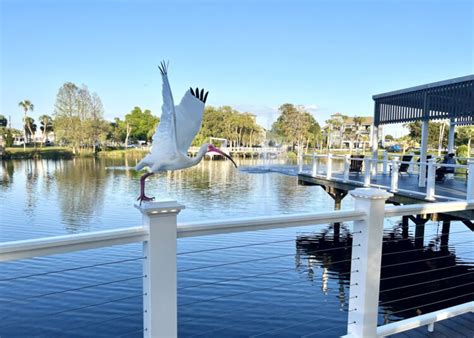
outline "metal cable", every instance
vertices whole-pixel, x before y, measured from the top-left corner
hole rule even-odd
[[[470,295],[472,296],[471,292],[467,294],[461,295],[453,297],[438,301],[420,305],[402,310],[396,311],[397,312],[392,312],[389,314],[390,316],[395,314],[398,313],[407,311],[421,308],[422,307],[433,305],[439,303],[441,303],[456,299]]]
[[[61,270],[50,271],[42,273],[39,273],[21,276],[14,277],[10,278],[0,279],[0,282],[10,281],[19,279],[23,279],[33,277],[46,275],[60,273],[70,271],[74,271],[89,268],[108,265],[117,264],[121,263],[126,262],[134,261],[146,258],[147,257],[138,257],[140,258],[126,259],[119,261],[100,263],[92,265],[77,267],[73,268],[69,268]]]
[[[251,305],[222,313],[216,316],[214,316],[214,319],[221,318],[223,318],[237,312],[240,312],[247,309],[254,309],[262,307],[267,306],[270,304],[275,304],[275,302],[271,303],[269,303],[257,305]],[[294,300],[295,296],[291,295],[289,296],[279,300],[279,302],[283,302],[290,299]],[[188,319],[190,320],[180,321],[180,324],[183,324],[195,320],[193,319]],[[295,297],[297,298],[307,298],[307,294],[305,294],[298,297]],[[349,274],[349,272],[345,273],[340,273],[341,276]]]
[[[291,253],[293,254],[288,254],[273,256],[258,258],[247,260],[230,262],[212,265],[202,267],[198,267],[180,270],[177,271],[180,272],[186,272],[204,269],[218,267],[226,266],[230,265],[246,263],[254,262],[258,261],[275,259],[285,257],[295,256],[297,254],[295,253]],[[307,251],[306,253],[324,252],[342,249],[349,248],[353,247],[351,246],[343,246],[345,247],[334,248],[321,250]]]
[[[385,268],[397,266],[401,265],[405,265],[409,264],[422,262],[427,261],[431,261],[444,258],[451,257],[456,257],[452,254],[447,255],[429,258],[417,260],[405,262],[397,263],[392,264],[383,266],[381,267],[382,269]],[[471,252],[466,252],[463,254],[466,254],[474,252],[474,251],[469,251]]]
[[[31,296],[19,299],[17,299],[6,301],[0,301],[0,303],[5,304],[20,302],[31,299],[39,298],[57,294],[60,294],[70,292],[77,291],[90,288],[118,283],[137,279],[141,279],[145,277],[146,276],[141,276],[139,277],[133,277],[115,281],[105,282],[93,285],[89,285],[72,289],[70,289],[59,291],[52,292],[44,294]]]
[[[428,235],[424,235],[422,236],[418,236],[407,238],[399,238],[390,240],[386,240],[382,242],[384,243],[388,243],[404,241],[416,239],[424,238]],[[471,229],[466,231],[450,232],[449,235],[463,233],[472,233]],[[438,237],[448,236],[448,234],[440,234],[442,235],[436,234],[437,238]],[[427,236],[431,236],[433,235],[429,235]]]
[[[289,240],[284,240],[268,242],[263,242],[255,243],[240,245],[225,247],[214,248],[198,250],[193,251],[181,252],[177,253],[177,255],[184,255],[198,253],[209,252],[223,250],[239,248],[255,246],[271,244],[274,244],[288,242],[293,242],[296,240],[293,239]]]
[[[84,328],[101,324],[108,322],[117,320],[134,316],[138,315],[143,313],[143,311],[139,311],[141,312],[136,312],[131,314],[120,316],[105,320],[92,323],[90,323],[86,325],[70,328],[61,331],[65,332]]]
[[[120,336],[115,336],[118,337],[124,337],[135,333],[144,332],[144,329],[138,329],[140,330],[131,331],[127,333],[119,335]]]
[[[338,328],[342,328],[340,326],[336,326],[331,328],[326,329],[313,333],[302,336],[301,338],[306,338],[321,334],[322,333],[334,330]],[[347,325],[353,324],[356,323],[354,322]]]
[[[208,285],[213,285],[227,282],[244,280],[249,278],[275,274],[290,271],[295,270],[295,266],[287,269],[269,272],[259,274],[249,275],[241,277],[235,278],[222,279],[217,281],[212,282],[208,282],[181,287],[178,287],[178,290],[188,289],[193,288],[195,288]],[[307,269],[302,271],[302,273],[308,272],[308,270]]]
[[[279,287],[288,286],[299,284],[305,282],[309,282],[306,280],[300,280],[296,282],[278,284],[271,287],[260,288],[249,291],[246,291],[232,294],[228,295],[217,296],[215,297],[203,300],[200,300],[188,303],[183,304],[179,304],[179,306],[187,306],[196,304],[201,303],[212,302],[212,301],[224,298],[229,298],[233,297],[252,293],[260,291],[264,291],[274,289]]]
[[[420,297],[422,296],[431,294],[445,291],[458,288],[465,286],[474,284],[474,282],[469,282],[471,283],[467,283],[450,287],[442,289],[438,289],[433,291],[428,292],[406,297],[393,300],[380,303],[379,302],[379,306],[384,306],[384,305],[409,299]]]
[[[238,326],[243,325],[240,323],[236,324],[235,324],[228,326],[218,328],[209,330],[208,331],[200,332],[191,336],[192,337],[200,336],[202,335],[224,330],[232,328]],[[286,315],[294,313],[294,309],[290,311],[285,311],[276,315],[271,316],[269,317],[265,317],[265,319],[275,318],[281,316],[286,316]],[[261,318],[256,318],[246,322],[247,324],[261,320]],[[268,306],[268,304],[265,304],[260,306]],[[237,310],[242,312],[242,309]],[[251,307],[253,308],[251,309],[255,308],[257,307]],[[303,297],[307,297],[307,294],[306,296]]]
[[[468,273],[447,277],[434,280],[427,281],[413,284],[399,287],[383,290],[380,291],[380,293],[384,292],[388,292],[405,288],[407,288],[420,285],[433,283],[445,280],[456,278],[472,274],[474,274],[474,271]]]
[[[322,319],[320,318],[317,318],[309,320],[300,322],[299,322],[296,324],[286,326],[282,328],[275,329],[269,330],[259,333],[255,335],[249,336],[252,337],[256,337],[264,335],[268,333],[276,332],[302,325],[311,323]],[[332,330],[336,328],[340,328],[340,326],[339,325],[332,328],[327,329],[323,331],[320,331],[318,333],[324,332],[324,331],[328,331]]]
[[[401,251],[399,251],[388,253],[382,254],[382,256],[397,254],[404,253],[412,252],[417,251],[421,251],[426,249],[424,246],[423,248],[413,249]],[[456,243],[454,244],[440,245],[438,248],[453,246],[457,246],[459,244],[465,244],[473,242],[471,241],[467,241],[465,242]]]
[[[444,270],[454,268],[459,266],[455,265],[454,266],[450,266],[441,268],[433,269],[406,274],[388,277],[382,278],[379,280],[382,281],[393,279],[410,276],[421,274],[428,273],[436,271]]]
[[[84,309],[102,305],[117,302],[128,299],[136,298],[137,297],[141,297],[145,295],[144,293],[140,293],[135,295],[107,301],[83,306],[71,309],[65,310],[60,311],[46,314],[46,315],[29,318],[25,319],[28,321],[40,319],[65,313]],[[3,328],[8,327],[14,325],[18,325],[16,324],[11,324],[13,325],[8,325],[1,327],[0,328]]]

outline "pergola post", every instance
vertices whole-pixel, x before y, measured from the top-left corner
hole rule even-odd
[[[373,160],[371,168],[371,173],[374,177],[377,173],[377,169],[378,153],[378,126],[374,123],[372,126],[372,158]]]
[[[419,179],[419,187],[425,187],[426,185],[427,155],[428,138],[429,126],[429,120],[427,119],[422,121],[422,131],[420,149],[420,156]]]
[[[419,187],[426,187],[427,153],[428,144],[429,124],[429,107],[428,96],[425,92],[423,95],[423,100],[422,117],[423,115],[422,124],[422,131],[420,149],[420,157],[419,178]]]
[[[448,154],[454,152],[454,141],[455,127],[455,123],[454,119],[451,119],[450,122],[449,132],[448,139]]]

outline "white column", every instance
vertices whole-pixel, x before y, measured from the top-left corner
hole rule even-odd
[[[419,179],[419,187],[425,187],[426,183],[426,164],[420,164],[422,163],[426,163],[427,155],[427,154],[429,123],[428,119],[422,121],[422,135],[420,147],[420,158]]]
[[[343,181],[346,182],[349,180],[349,176],[350,162],[350,155],[346,154],[344,157],[344,172]]]
[[[397,192],[398,190],[398,186],[399,166],[399,158],[400,157],[396,156],[392,159],[392,164],[391,183],[391,187],[390,191],[393,192]]]
[[[454,140],[455,128],[454,119],[451,119],[450,124],[448,138],[448,153],[453,153],[454,151]]]
[[[408,172],[409,174],[413,174],[414,172],[415,160],[415,156],[413,152],[410,153],[411,157],[410,164],[409,163]]]
[[[383,157],[383,173],[385,176],[388,172],[388,154],[386,150],[384,150]]]
[[[468,163],[468,169],[469,171],[467,179],[467,200],[474,200],[474,162],[473,160],[469,160]]]
[[[185,207],[174,201],[161,201],[159,202],[148,202],[136,206],[143,214],[143,226],[148,229],[149,233],[148,241],[143,243],[143,253],[145,258],[143,264],[144,275],[143,282],[144,337],[177,337],[177,279],[176,254],[177,214]]]
[[[318,162],[317,164],[318,159],[316,154],[314,152],[312,160],[312,176],[315,177],[317,176],[318,167],[317,169]]]
[[[376,175],[377,173],[378,150],[378,126],[372,125],[372,153],[373,163],[371,171],[372,171],[372,175]]]
[[[354,221],[353,232],[352,257],[350,284],[349,308],[348,321],[348,336],[353,337],[376,337],[381,264],[383,231],[384,219],[384,209],[386,200],[393,195],[381,189],[369,188],[360,188],[349,192],[355,198],[355,210],[367,212],[367,216],[363,221]]]
[[[298,157],[299,167],[298,172],[301,173],[303,172],[303,168],[304,156],[302,152]]]
[[[372,160],[369,158],[364,158],[364,187],[368,187],[370,186],[371,178],[371,174]]]
[[[326,177],[328,180],[331,179],[332,175],[332,154],[328,153],[330,154],[327,154],[327,164]]]
[[[427,171],[428,169],[427,184],[426,195],[425,199],[430,201],[435,200],[435,182],[436,168],[435,159],[431,159],[429,160],[428,161],[428,166]]]

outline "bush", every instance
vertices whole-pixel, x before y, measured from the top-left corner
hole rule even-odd
[[[459,157],[468,157],[468,146],[466,145],[462,145],[458,147],[457,146],[456,152],[456,156]]]
[[[296,153],[292,151],[288,151],[287,153],[287,157],[288,159],[293,161],[296,160],[297,160],[297,155]]]

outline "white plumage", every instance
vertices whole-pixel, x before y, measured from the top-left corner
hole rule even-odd
[[[162,171],[184,169],[198,164],[207,151],[214,151],[230,159],[236,167],[235,162],[229,156],[213,146],[209,144],[203,144],[200,148],[196,156],[192,158],[187,155],[188,149],[201,126],[205,103],[208,93],[204,94],[204,90],[199,91],[199,89],[194,90],[190,88],[183,97],[179,105],[175,106],[167,74],[167,66],[163,61],[159,67],[162,77],[163,82],[162,93],[163,99],[162,112],[160,122],[153,136],[152,148],[149,154],[137,164],[136,170],[140,170],[147,166],[150,171],[141,177],[141,193],[137,200],[144,201],[152,200],[152,198],[145,196],[144,187],[145,179],[154,173]]]

